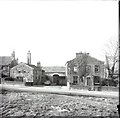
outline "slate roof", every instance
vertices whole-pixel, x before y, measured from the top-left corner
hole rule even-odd
[[[86,61],[87,61],[87,63],[94,63],[94,62],[97,62],[101,64],[104,64],[104,62],[103,61],[99,60],[89,55],[87,56],[87,60]],[[82,58],[81,57],[75,58],[69,61],[67,61],[68,64],[73,63],[76,64],[78,60],[81,60]],[[85,59],[83,58],[83,59]]]
[[[45,71],[46,72],[65,72],[65,67],[63,66],[49,66],[47,67],[42,67]]]
[[[29,64],[22,62],[20,63],[12,68],[12,69],[16,67],[16,66],[20,66],[18,65],[22,63],[28,66],[34,68],[32,69],[43,71],[44,73],[44,70],[32,64]]]
[[[11,56],[0,56],[0,65],[6,65],[11,64],[12,60]]]
[[[40,68],[34,65],[30,64],[25,64],[37,70],[42,70]]]

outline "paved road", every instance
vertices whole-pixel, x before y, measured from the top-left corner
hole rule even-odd
[[[0,90],[2,89],[19,91],[34,92],[49,93],[55,94],[68,95],[77,95],[82,96],[80,95],[87,96],[102,97],[118,98],[119,98],[119,92],[114,92],[100,91],[96,91],[80,90],[70,89],[70,90],[65,86],[61,87],[59,86],[50,86],[36,87],[30,86],[30,87],[22,85],[16,85],[0,84]]]

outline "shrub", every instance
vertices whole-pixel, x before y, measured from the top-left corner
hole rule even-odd
[[[109,79],[104,79],[101,83],[102,86],[115,86],[116,87],[118,83],[118,81],[117,80]]]
[[[5,77],[4,80],[7,81],[14,81],[15,79],[11,77]]]

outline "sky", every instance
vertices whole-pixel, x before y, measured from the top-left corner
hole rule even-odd
[[[42,66],[65,66],[66,62],[74,58],[78,52],[85,52],[90,53],[91,56],[103,61],[105,60],[104,51],[105,45],[109,39],[113,39],[118,38],[118,2],[116,1],[71,1],[73,0],[67,1],[44,1],[34,0],[36,1],[28,0],[24,0],[26,1],[20,0],[13,0],[7,1],[0,1],[0,56],[7,56],[11,55],[12,51],[15,50],[16,56],[19,60],[19,62],[27,62],[27,53],[29,49],[32,57],[31,60],[32,64],[36,65],[39,60]]]

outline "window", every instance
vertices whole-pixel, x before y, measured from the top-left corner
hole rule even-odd
[[[99,65],[95,65],[95,73],[101,72],[100,71],[100,66]]]
[[[77,66],[74,66],[74,72],[77,72]]]
[[[20,69],[18,72],[19,73],[21,73]]]
[[[94,76],[94,85],[99,85],[100,83],[100,77],[98,76]]]
[[[24,71],[23,69],[23,73],[26,73],[25,69]]]
[[[86,67],[86,73],[90,73],[91,69],[91,67],[92,66],[88,65]]]
[[[73,84],[77,84],[78,82],[78,76],[73,76]]]

